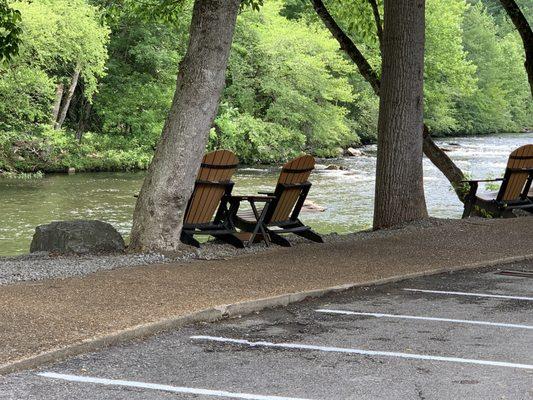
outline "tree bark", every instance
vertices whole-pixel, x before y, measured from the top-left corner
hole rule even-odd
[[[73,96],[79,79],[80,73],[80,68],[76,67],[71,77],[71,81],[67,95],[63,102],[62,108],[57,121],[55,125],[55,129],[60,129],[64,122]]]
[[[217,112],[220,97],[225,81],[225,73],[233,36],[240,0],[196,0],[194,6],[187,52],[180,65],[175,94],[162,134],[137,201],[134,213],[130,245],[130,251],[158,251],[171,252],[177,250],[180,244],[180,236],[184,214],[205,149],[209,132]]]
[[[58,117],[60,109],[61,102],[63,97],[64,87],[63,83],[59,83],[56,87],[56,94],[52,112],[52,121],[55,125],[58,119]]]
[[[384,0],[384,25],[381,90],[378,126],[378,144],[376,178],[376,189],[374,215],[374,229],[387,228],[406,222],[422,219],[428,217],[423,184],[423,138],[420,134],[423,130],[423,100],[425,25],[425,0]]]
[[[357,66],[359,71],[365,80],[370,84],[376,95],[380,96],[380,87],[381,83],[377,74],[373,69],[354,43],[344,32],[326,8],[322,0],[311,0],[311,1],[316,12],[330,32],[337,40],[341,47]],[[424,141],[423,151],[428,158],[445,176],[451,184],[455,191],[460,201],[464,202],[465,194],[465,185],[460,182],[464,179],[464,175],[460,168],[455,164],[443,150],[439,148],[433,140],[426,125],[424,125],[423,133]]]
[[[531,93],[533,97],[533,32],[526,18],[514,0],[500,0],[501,3],[520,35],[522,39],[525,51],[525,67],[528,77]]]

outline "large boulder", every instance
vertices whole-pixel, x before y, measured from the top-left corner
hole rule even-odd
[[[63,254],[73,254],[123,252],[125,248],[125,244],[123,238],[112,225],[101,221],[93,220],[75,220],[73,221],[58,221],[43,225],[37,227],[30,246],[30,252],[40,252],[40,251]]]

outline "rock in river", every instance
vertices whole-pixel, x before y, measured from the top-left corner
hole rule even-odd
[[[336,165],[332,164],[333,165],[328,165],[326,168],[326,170],[348,170],[348,168],[344,166],[340,165]]]
[[[123,238],[112,225],[101,221],[93,220],[76,220],[72,221],[56,221],[49,224],[37,226],[30,247],[30,253],[42,251],[51,253],[66,254],[106,253],[117,252],[123,252],[125,248],[125,244]]]
[[[359,156],[363,156],[364,154],[361,150],[351,147],[350,147],[346,149],[345,154],[345,155],[355,157]]]

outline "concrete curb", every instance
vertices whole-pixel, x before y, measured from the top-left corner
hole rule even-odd
[[[174,317],[151,323],[143,324],[109,334],[92,337],[79,342],[44,352],[39,354],[0,365],[0,375],[4,375],[27,369],[33,369],[45,364],[57,362],[71,357],[100,350],[107,347],[124,343],[136,339],[146,338],[163,332],[177,329],[186,325],[202,322],[213,322],[223,319],[246,315],[266,309],[284,306],[302,301],[309,298],[318,298],[333,293],[341,292],[357,287],[374,286],[397,282],[409,279],[456,271],[492,267],[497,265],[533,259],[533,254],[522,256],[508,257],[490,261],[480,262],[445,268],[434,269],[373,280],[346,284],[319,289],[292,293],[218,306],[189,314]]]

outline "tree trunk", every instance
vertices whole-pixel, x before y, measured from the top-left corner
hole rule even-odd
[[[59,113],[61,102],[63,97],[64,87],[63,83],[59,83],[56,87],[56,94],[52,112],[52,121],[55,125],[57,121]]]
[[[66,117],[69,107],[77,85],[80,73],[80,68],[76,66],[76,68],[72,75],[71,81],[67,95],[63,102],[63,103],[59,117],[55,125],[55,129],[60,129],[62,126]]]
[[[240,0],[196,0],[194,6],[187,52],[180,66],[174,99],[158,145],[135,207],[131,237],[130,249],[136,251],[175,251],[179,246],[183,217],[205,149],[209,132],[217,112],[220,97],[225,81],[225,73],[233,36]]]
[[[337,40],[341,47],[357,66],[359,71],[365,80],[370,84],[376,95],[380,96],[380,80],[376,73],[354,43],[344,32],[326,8],[322,0],[311,0],[311,1],[316,12],[330,32]],[[460,201],[464,202],[465,191],[464,186],[460,181],[464,179],[464,175],[461,170],[448,156],[445,152],[436,145],[431,136],[427,127],[424,125],[423,133],[424,141],[423,151],[428,158],[445,176],[449,181],[454,189]]]
[[[382,74],[379,118],[378,123],[378,143],[374,221],[374,229],[391,227],[406,222],[422,219],[428,217],[423,184],[423,135],[423,84],[425,29],[425,0],[384,0],[384,24]]]
[[[525,67],[528,77],[531,93],[533,97],[533,32],[527,20],[514,0],[500,0],[501,3],[520,35],[522,39],[525,51]]]
[[[76,131],[76,140],[81,143],[84,132],[86,131],[88,126],[92,108],[92,104],[86,99],[82,98],[81,102],[80,113],[78,124]]]
[[[423,152],[448,180],[451,184],[460,201],[464,203],[466,195],[468,194],[469,186],[468,184],[464,183],[465,177],[462,171],[450,158],[433,140],[426,125],[424,123],[423,130]]]

